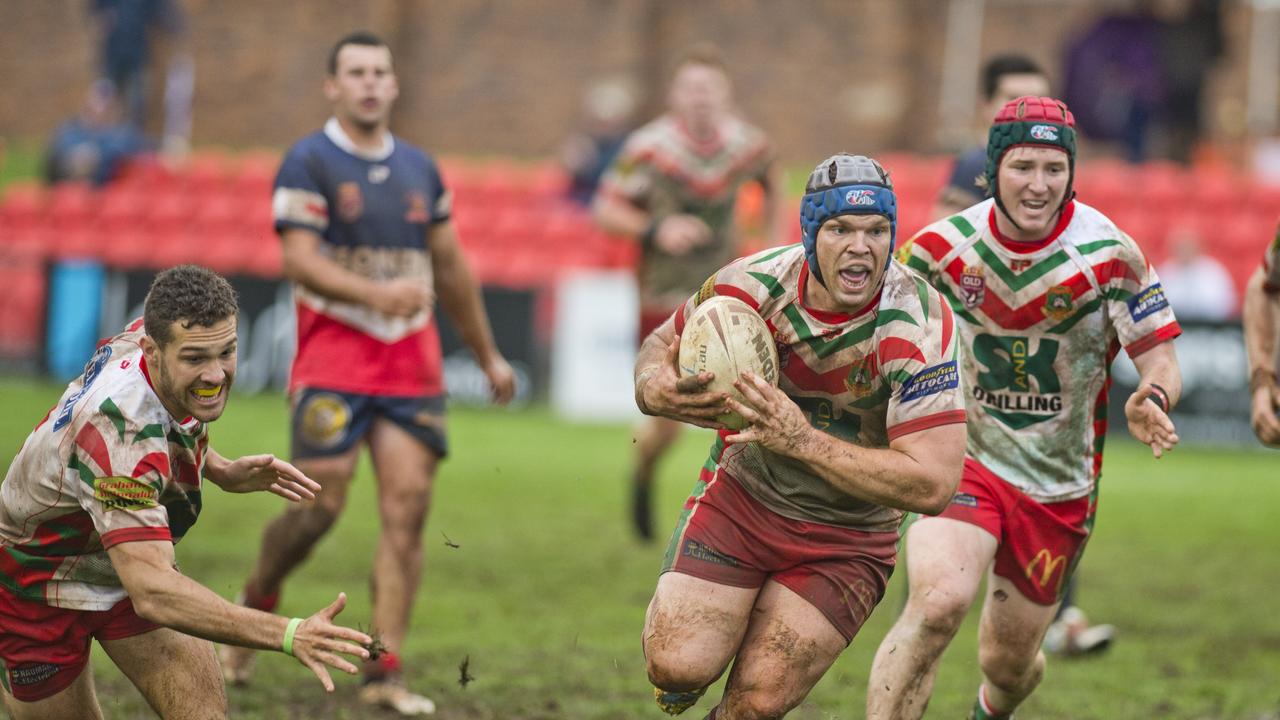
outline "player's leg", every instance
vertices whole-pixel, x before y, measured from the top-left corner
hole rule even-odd
[[[284,579],[308,557],[315,545],[332,526],[341,513],[356,466],[360,444],[372,420],[368,398],[312,389],[299,391],[293,400],[292,434],[293,464],[323,487],[314,500],[286,504],[285,511],[266,525],[255,565],[243,589],[240,603],[265,611],[275,611]],[[226,681],[242,685],[248,681],[255,650],[225,645],[220,652]]]
[[[1040,648],[1043,637],[1057,610],[1057,606],[1039,604],[1027,598],[1010,580],[992,573],[988,580],[988,590],[979,630],[979,661],[984,680],[981,686],[975,716],[979,718],[1006,718],[1032,692],[1042,679],[1045,666],[1045,657]]]
[[[765,584],[754,605],[746,634],[742,641],[721,701],[708,717],[717,720],[750,720],[782,717],[801,702],[847,645],[846,639],[826,615],[785,585],[771,581]]]
[[[85,664],[80,667],[77,675],[69,685],[52,695],[39,699],[19,700],[10,692],[17,689],[12,684],[14,671],[21,672],[29,668],[20,665],[13,668],[5,667],[5,682],[0,687],[0,696],[11,720],[62,720],[68,718],[91,720],[103,720],[103,715],[97,699],[91,670]]]
[[[213,643],[165,627],[144,634],[115,639],[100,639],[101,644],[111,659],[138,689],[159,717],[198,720],[220,720],[227,717],[227,700]]]
[[[647,611],[642,639],[648,677],[657,690],[656,696],[660,706],[670,714],[677,714],[695,703],[708,686],[718,679],[737,652],[747,628],[759,589],[730,586],[675,571],[662,573]]]
[[[651,540],[654,535],[652,512],[653,487],[657,464],[678,438],[682,430],[681,423],[662,417],[646,417],[637,430],[635,463],[632,478],[632,498],[631,505],[633,526],[638,536],[645,540]]]
[[[906,538],[906,554],[910,586],[906,607],[880,645],[871,670],[867,700],[867,718],[920,718],[928,704],[941,655],[959,628],[980,587],[983,576],[997,549],[996,536],[976,525],[947,518],[923,517],[911,525]]]
[[[385,656],[365,664],[365,685],[360,696],[367,702],[388,707],[407,715],[428,713],[434,710],[434,704],[427,698],[411,693],[404,687],[399,660],[421,578],[423,563],[422,534],[427,520],[437,463],[446,452],[442,397],[384,399],[379,406],[381,415],[373,422],[368,439],[377,480],[380,533],[371,575],[373,607],[373,629],[390,651]]]

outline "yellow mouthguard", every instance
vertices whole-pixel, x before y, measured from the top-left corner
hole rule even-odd
[[[211,398],[216,396],[220,393],[221,385],[216,387],[207,389],[199,388],[195,389],[194,392],[197,396],[205,398]]]

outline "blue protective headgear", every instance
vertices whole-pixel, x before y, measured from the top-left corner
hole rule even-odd
[[[821,283],[825,284],[817,261],[816,244],[818,230],[829,218],[850,214],[877,214],[886,216],[890,220],[891,236],[889,250],[886,257],[886,267],[892,256],[896,234],[897,209],[896,198],[888,172],[875,160],[865,156],[840,153],[829,158],[818,165],[810,175],[801,204],[800,218],[803,244],[811,274]]]

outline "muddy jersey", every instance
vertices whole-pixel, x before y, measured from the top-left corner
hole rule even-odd
[[[1264,256],[1263,260],[1264,282],[1263,287],[1266,292],[1272,294],[1280,294],[1280,226],[1278,226],[1275,237]]]
[[[737,118],[726,119],[715,138],[701,142],[690,136],[676,119],[664,115],[632,133],[602,180],[599,190],[648,211],[655,221],[675,213],[695,215],[704,221],[712,231],[711,241],[682,255],[670,255],[648,242],[642,249],[639,271],[641,307],[668,309],[679,306],[707,276],[736,257],[739,240],[734,223],[735,205],[740,186],[749,181],[765,182],[772,155],[763,132]]]
[[[925,228],[898,251],[898,259],[919,271],[947,298],[959,321],[968,416],[968,454],[1038,502],[1056,502],[1089,495],[1099,477],[1106,426],[1110,363],[1122,346],[1132,358],[1181,333],[1155,272],[1135,242],[1098,211],[1077,201],[1069,203],[1048,239],[1035,243],[1014,243],[1000,236],[995,225],[994,200],[988,200]]]
[[[773,333],[780,360],[779,387],[800,406],[812,426],[843,441],[870,448],[885,448],[897,437],[945,424],[966,421],[957,363],[958,344],[952,312],[938,293],[916,274],[891,261],[880,295],[856,315],[826,312],[806,307],[802,300],[810,276],[802,245],[770,249],[734,262],[714,274],[675,316],[678,334],[700,300],[716,294],[737,297],[756,309]],[[722,431],[714,444],[703,480],[722,469],[741,483],[759,501],[782,516],[875,532],[896,530],[903,512],[855,498],[814,473],[807,465],[764,448],[757,443],[725,445],[723,438],[731,432]]]
[[[387,134],[381,152],[368,152],[357,149],[334,118],[322,130],[295,143],[286,156],[276,178],[272,209],[277,232],[293,227],[309,230],[321,236],[320,252],[347,270],[375,280],[411,279],[433,289],[432,267],[427,239],[430,226],[450,219],[450,199],[431,156]],[[295,283],[297,314],[297,349],[291,373],[290,388],[319,387],[361,394],[417,396],[442,392],[439,340],[431,306],[408,318],[386,315],[363,304],[331,299]]]
[[[70,383],[60,400],[27,438],[0,486],[0,581],[8,591],[24,599],[66,609],[105,611],[127,596],[105,550],[123,542],[156,540],[178,542],[194,523],[200,511],[202,472],[208,444],[206,425],[191,418],[179,423],[166,411],[154,390],[139,343],[143,333],[140,319],[125,332],[100,346],[81,377]]]

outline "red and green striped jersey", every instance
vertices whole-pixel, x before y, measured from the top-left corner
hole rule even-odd
[[[636,205],[651,213],[655,220],[677,212],[699,216],[712,230],[712,241],[683,255],[672,256],[650,244],[642,249],[639,273],[641,307],[668,310],[678,306],[711,273],[737,256],[738,239],[734,225],[734,210],[739,188],[750,181],[764,182],[771,162],[771,150],[762,131],[734,117],[726,118],[715,137],[702,142],[692,137],[674,117],[664,115],[633,132],[627,139],[617,158],[603,177],[598,192]]]
[[[968,453],[1001,477],[1039,502],[1054,502],[1088,496],[1100,476],[1111,362],[1122,345],[1132,358],[1181,333],[1154,271],[1135,242],[1098,211],[1078,202],[1069,202],[1051,236],[1037,243],[1016,243],[1003,238],[995,227],[994,201],[988,200],[924,229],[898,251],[898,259],[920,272],[947,298],[959,321],[968,416]]]
[[[773,333],[780,360],[779,387],[802,409],[812,426],[841,440],[868,448],[885,448],[898,437],[945,424],[966,421],[956,357],[958,345],[952,311],[934,288],[896,262],[890,262],[879,296],[858,314],[829,313],[804,306],[805,285],[812,281],[801,245],[790,245],[737,260],[712,275],[674,318],[679,333],[699,301],[716,294],[737,297],[755,308]],[[759,501],[782,516],[875,532],[896,530],[904,513],[899,510],[864,501],[837,488],[802,462],[774,453],[756,443],[725,445],[721,431],[704,471],[703,481],[722,470],[736,479]]]
[[[1280,293],[1280,226],[1278,226],[1275,237],[1264,256],[1263,260],[1264,282],[1263,286],[1265,291],[1272,294]]]
[[[141,319],[123,333],[104,343],[86,366],[84,374],[70,384],[57,404],[29,435],[0,486],[0,585],[21,598],[67,609],[105,611],[127,596],[105,550],[124,541],[179,540],[196,520],[201,508],[201,477],[208,443],[206,426],[192,418],[180,423],[168,414],[152,387],[139,342],[142,336]]]

